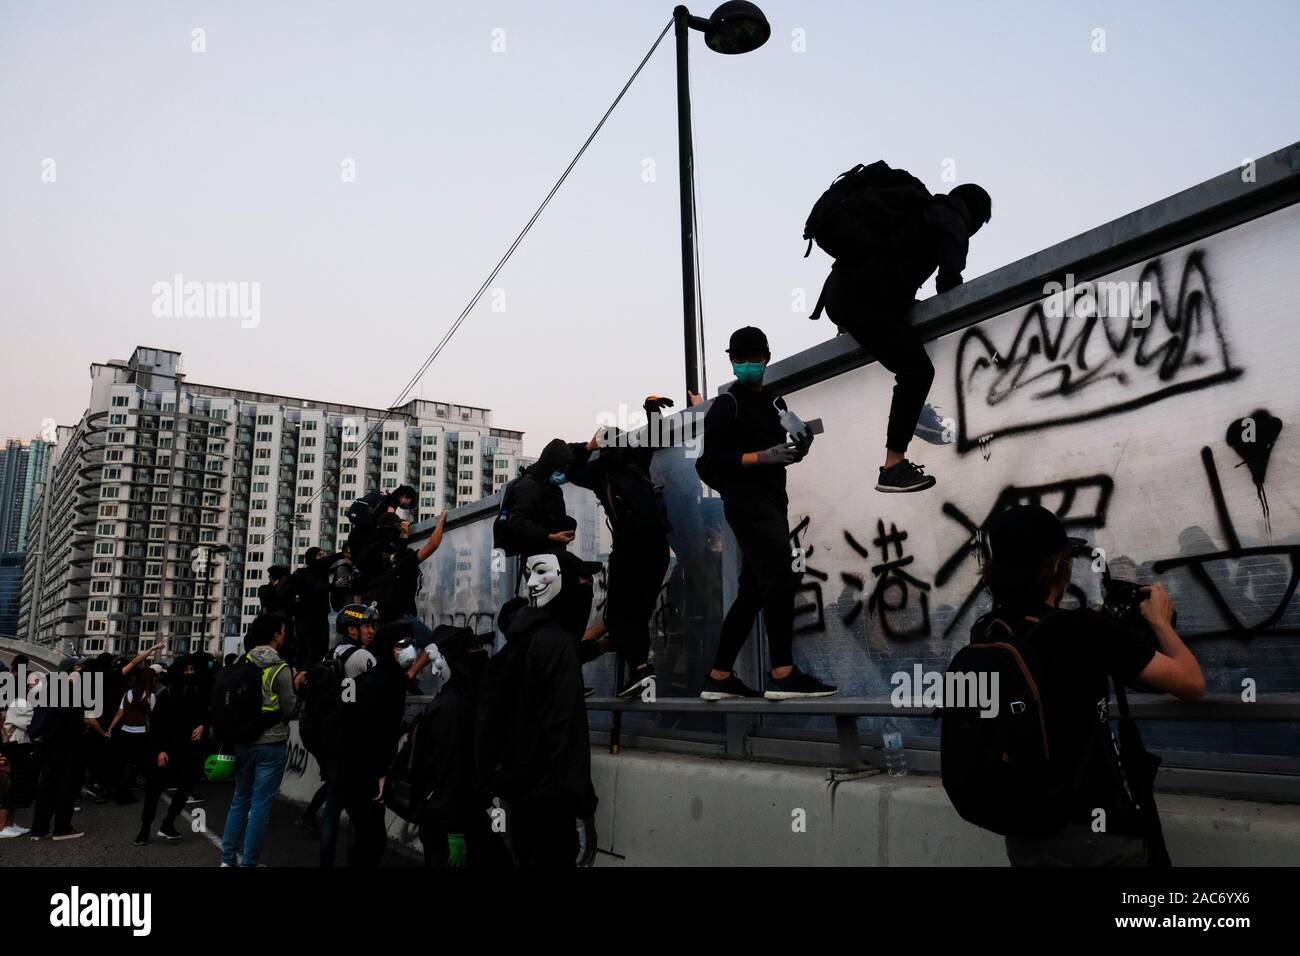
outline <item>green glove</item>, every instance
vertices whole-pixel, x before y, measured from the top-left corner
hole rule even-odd
[[[452,867],[462,867],[466,866],[467,853],[464,833],[449,833],[448,838],[448,851],[447,866]]]

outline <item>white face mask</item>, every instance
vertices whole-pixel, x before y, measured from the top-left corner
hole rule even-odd
[[[542,607],[551,602],[559,594],[561,587],[561,578],[558,558],[550,553],[529,557],[525,565],[527,573],[526,582],[530,605],[537,607]]]
[[[409,644],[404,646],[399,650],[397,659],[399,664],[403,668],[409,668],[418,655],[417,649],[412,645]]]

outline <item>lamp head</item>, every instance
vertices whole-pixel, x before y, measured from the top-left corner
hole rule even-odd
[[[704,29],[706,45],[715,52],[726,54],[740,54],[750,52],[762,46],[770,37],[770,26],[763,13],[756,5],[745,0],[729,0],[720,5],[713,13]]]

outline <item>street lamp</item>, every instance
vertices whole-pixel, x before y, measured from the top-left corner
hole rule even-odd
[[[718,53],[733,55],[752,51],[763,45],[770,36],[770,27],[763,13],[755,4],[741,0],[730,0],[721,5],[706,19],[691,15],[686,6],[680,4],[673,11],[676,43],[680,198],[686,385],[689,405],[689,392],[700,393],[699,354],[697,335],[694,212],[693,144],[692,140],[688,58],[688,35],[690,28],[704,32],[706,46]]]
[[[200,628],[202,649],[206,651],[207,636],[206,632],[209,602],[211,598],[210,591],[210,573],[211,559],[213,555],[224,555],[230,553],[231,549],[228,545],[223,544],[214,546],[200,546],[193,549],[191,553],[193,570],[197,572],[201,570],[203,574],[204,588]],[[220,629],[220,612],[218,612],[217,618]]]

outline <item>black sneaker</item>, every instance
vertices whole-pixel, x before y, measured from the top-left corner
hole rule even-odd
[[[787,677],[780,679],[769,676],[768,687],[763,696],[770,700],[782,700],[795,698],[822,697],[831,696],[839,692],[836,687],[824,683],[795,667]]]
[[[595,689],[591,687],[584,687],[584,697],[592,697],[595,693]]]
[[[640,697],[644,687],[655,684],[655,672],[653,666],[649,664],[645,664],[634,669],[626,686],[618,692],[618,697],[623,698]]]
[[[738,698],[755,698],[763,696],[760,692],[744,684],[733,672],[726,679],[718,680],[706,676],[705,685],[699,695],[701,699],[714,701]]]
[[[182,839],[181,834],[175,829],[174,825],[167,823],[163,823],[156,833],[170,842],[176,842]]]
[[[924,467],[904,459],[892,467],[879,469],[879,479],[875,489],[879,492],[893,493],[922,491],[936,485],[936,479],[924,473]]]
[[[146,846],[149,842],[149,831],[147,826],[143,826],[133,841],[133,845],[138,846]]]

